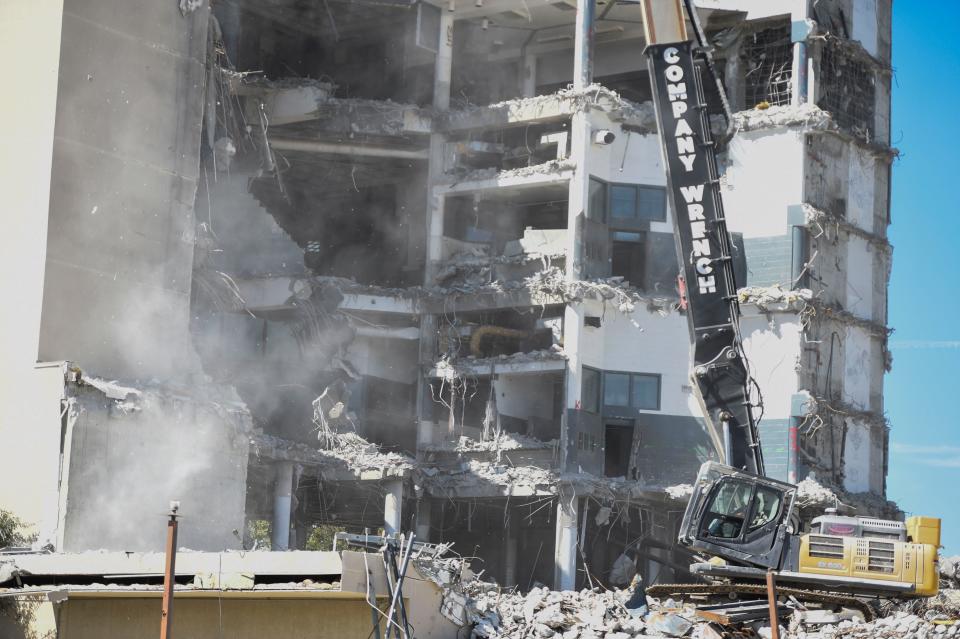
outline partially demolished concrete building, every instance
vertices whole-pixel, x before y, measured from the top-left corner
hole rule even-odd
[[[13,0],[0,9],[0,45],[15,64],[13,84],[28,88],[3,107],[20,127],[4,152],[10,161],[3,282],[24,299],[8,316],[0,400],[0,439],[4,452],[0,504],[36,527],[38,545],[62,551],[160,549],[167,501],[181,500],[183,546],[208,552],[262,546],[268,529],[273,550],[314,548],[323,531],[415,531],[420,540],[451,543],[504,586],[569,588],[595,577],[606,583],[616,557],[633,547],[647,580],[681,578],[687,557],[673,546],[689,485],[702,461],[717,457],[688,384],[689,342],[637,7],[632,3],[597,0],[594,25],[574,0],[216,0],[144,1],[65,0],[43,4]],[[886,324],[890,166],[890,0],[697,0],[735,116],[734,133],[720,149],[726,207],[738,250],[744,335],[763,403],[761,429],[770,474],[794,482],[811,475],[884,511],[888,427],[883,412],[883,378],[890,365]]]

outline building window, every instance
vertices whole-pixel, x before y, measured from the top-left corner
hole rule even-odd
[[[632,379],[631,402],[633,407],[645,410],[660,410],[660,376],[647,374],[633,374]]]
[[[639,220],[658,221],[666,221],[666,190],[660,187],[642,186],[637,186],[637,212]]]
[[[625,373],[605,372],[603,378],[603,388],[604,406],[615,407],[629,407],[641,410],[660,410],[660,388],[661,384],[660,375],[640,373]]]
[[[588,210],[587,217],[595,221],[602,223],[606,221],[607,184],[595,178],[589,178]]]
[[[604,405],[609,406],[618,406],[625,407],[630,405],[630,378],[629,374],[621,373],[605,373],[604,378]]]
[[[609,195],[610,203],[609,211],[611,220],[622,219],[634,219],[637,215],[637,189],[631,185],[610,185]]]
[[[627,224],[629,228],[639,222],[658,221],[666,221],[666,191],[664,187],[621,183],[610,184],[596,178],[590,178],[589,209],[589,218],[599,221],[605,221],[612,226]]]
[[[582,386],[581,409],[588,412],[599,413],[600,404],[599,406],[601,379],[601,375],[599,371],[585,367],[582,367]]]
[[[620,276],[636,288],[645,288],[645,277],[646,249],[645,234],[636,232],[613,231],[611,235],[611,275]]]

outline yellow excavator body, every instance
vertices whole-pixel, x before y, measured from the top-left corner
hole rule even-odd
[[[802,535],[799,554],[798,572],[802,574],[815,574],[836,577],[844,577],[864,581],[910,584],[914,587],[909,594],[916,596],[932,596],[938,593],[938,582],[937,551],[940,539],[940,519],[927,517],[911,517],[906,522],[908,541],[878,537],[857,537],[811,533]]]

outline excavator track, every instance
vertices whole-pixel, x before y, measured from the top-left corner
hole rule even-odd
[[[646,594],[652,597],[681,597],[693,595],[766,595],[767,590],[765,585],[746,583],[730,583],[726,584],[659,584],[651,586],[646,589]],[[869,604],[854,597],[828,592],[798,588],[784,587],[777,585],[777,591],[780,596],[794,596],[798,601],[842,606],[855,609],[862,613],[865,621],[869,622],[875,619],[877,613]]]

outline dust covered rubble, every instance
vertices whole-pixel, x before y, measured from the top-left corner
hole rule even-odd
[[[467,560],[453,555],[448,544],[437,552],[421,553],[413,558],[420,572],[436,583],[443,592],[442,614],[456,623],[471,630],[470,637],[476,639],[638,639],[642,637],[686,637],[692,639],[714,639],[741,637],[770,637],[771,631],[767,618],[726,628],[698,617],[696,605],[635,595],[633,588],[612,590],[597,588],[574,591],[554,591],[538,585],[525,594],[505,589],[470,572]],[[960,634],[960,562],[960,556],[940,560],[941,594],[930,599],[890,600],[880,605],[877,619],[865,623],[860,612],[844,608],[836,611],[806,606],[792,599],[785,604],[790,611],[781,618],[780,636],[786,639],[860,639],[877,638],[932,639]]]
[[[498,592],[495,586],[484,592],[480,592],[470,601],[469,616],[473,626],[472,637],[493,639],[531,637],[574,639],[629,639],[644,635],[647,625],[642,617],[644,607],[632,611],[625,608],[631,594],[625,590],[613,591],[594,590],[570,591],[551,591],[545,587],[533,588],[526,595],[510,592]]]
[[[551,591],[546,588],[534,588],[526,595],[501,591],[491,583],[483,589],[474,584],[472,597],[468,599],[467,614],[472,625],[472,638],[507,639],[537,637],[563,639],[634,639],[642,637],[687,637],[691,639],[718,639],[722,637],[770,637],[770,627],[767,619],[726,627],[710,623],[698,616],[694,605],[682,605],[669,599],[663,601],[648,597],[644,603],[632,608],[630,590],[611,590]],[[952,637],[960,633],[960,622],[954,608],[945,610],[934,605],[914,613],[894,609],[868,623],[857,613],[844,608],[837,612],[817,608],[806,609],[800,604],[791,602],[792,612],[781,620],[780,636],[786,639],[934,639],[938,637]],[[950,596],[959,595],[957,591],[947,590]]]

